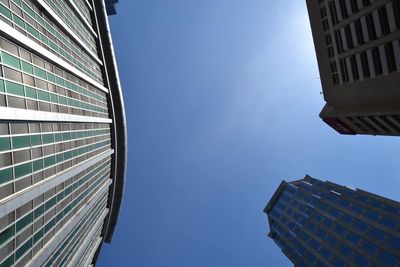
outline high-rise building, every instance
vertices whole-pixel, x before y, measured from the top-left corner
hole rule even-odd
[[[400,135],[400,0],[307,0],[308,10],[318,62],[323,93],[326,104],[320,115],[325,122],[340,133],[347,134]]]
[[[118,217],[122,196],[125,176],[127,147],[124,106],[108,23],[107,10],[112,14],[115,1],[101,0],[0,0],[0,266],[94,266],[103,242],[110,242]]]
[[[270,231],[269,235],[280,248],[285,255],[297,266],[400,266],[400,203],[364,191],[343,186],[329,182],[324,182],[307,176],[303,179],[292,182],[282,182],[267,205],[264,211],[268,216]]]

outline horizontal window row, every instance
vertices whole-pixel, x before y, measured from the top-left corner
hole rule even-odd
[[[11,150],[21,149],[26,148],[35,147],[44,145],[61,143],[67,141],[74,141],[80,139],[85,139],[91,137],[106,135],[110,134],[110,129],[100,129],[98,130],[94,130],[71,132],[56,133],[42,134],[35,134],[26,136],[0,137],[0,153],[7,152]],[[83,144],[85,140],[80,140]]]
[[[16,165],[32,159],[37,159],[72,149],[85,147],[91,144],[99,142],[103,140],[108,140],[111,138],[107,133],[106,135],[102,135],[84,138],[84,139],[72,141],[62,141],[53,144],[53,142],[48,144],[38,144],[43,141],[41,141],[41,137],[37,138],[36,136],[32,138],[24,139],[17,139],[11,143],[16,147],[17,147],[13,142],[19,142],[21,146],[23,145],[25,149],[16,149],[10,152],[2,152],[0,155],[0,170],[4,168],[12,165]],[[32,146],[29,146],[29,142],[37,142],[38,143],[32,143]],[[50,140],[46,140],[46,141],[50,142]]]
[[[330,63],[333,82],[334,85],[337,85],[352,82],[365,80],[366,79],[388,74],[394,72],[400,72],[400,44],[399,40],[394,40],[396,41],[386,43],[382,45],[345,58],[340,58],[338,68],[335,60]],[[339,77],[339,72],[341,76],[341,80]]]
[[[33,244],[32,249],[26,252],[25,256],[19,260],[18,265],[19,266],[23,266],[38,253],[39,253],[40,250],[45,249],[45,246],[48,241],[61,229],[62,229],[63,225],[70,220],[70,218],[74,215],[75,211],[79,209],[80,207],[76,208],[73,212],[68,213],[64,219],[61,219],[61,221],[57,221],[55,227],[48,232],[47,233],[44,237],[35,244],[36,243]],[[101,205],[102,209],[104,209],[106,204],[104,200],[100,203],[96,205]],[[90,212],[97,212],[97,207],[95,210]]]
[[[36,17],[32,15],[35,13],[38,16],[44,17],[44,13],[39,11],[43,10],[42,6],[38,3],[37,3],[33,0],[9,0],[12,1],[20,1],[24,3],[30,7],[32,12],[28,14],[30,14],[34,19]],[[86,36],[86,38],[81,38],[83,37],[78,35],[79,39],[83,41],[83,42],[90,50],[96,54],[97,52],[95,40],[93,36]],[[58,29],[59,32],[66,32],[66,31],[59,27],[59,23],[57,22],[58,23],[54,23],[54,28]],[[69,26],[67,22],[66,24]]]
[[[65,0],[45,0],[47,4],[51,7],[70,28],[77,36],[85,42],[85,44],[89,46],[93,51],[96,51],[96,42],[95,38],[92,33],[92,32],[87,29],[86,26],[80,19]]]
[[[389,3],[375,11],[364,16],[346,25],[342,29],[335,30],[334,34],[336,42],[337,50],[339,54],[355,48],[368,42],[400,30],[400,24],[397,25],[395,16],[389,15],[393,12],[400,12],[400,10],[394,11],[391,3]],[[400,15],[398,15],[399,19]]]
[[[84,190],[78,190],[78,188],[86,189],[97,180],[102,179],[107,179],[109,176],[110,165],[107,161],[85,175],[84,174],[72,184],[66,187],[55,195],[55,187],[44,194],[43,193],[42,200],[47,195],[51,196],[33,210],[32,207],[32,201],[28,202],[25,208],[28,207],[27,213],[22,215],[21,217],[14,222],[8,222],[7,228],[2,230],[0,234],[0,248],[12,238],[12,237],[17,236],[24,231],[25,231],[28,226],[32,226],[34,222],[35,232],[43,226],[44,221],[48,221],[48,216],[44,216],[47,212],[53,209],[57,204],[61,209],[70,202],[69,197]],[[58,205],[63,201],[65,202],[62,206]],[[7,219],[11,217],[9,213],[6,217]],[[52,217],[55,215],[51,213]]]
[[[92,256],[93,250],[98,249],[96,248],[100,245],[97,242],[100,237],[101,239],[102,227],[98,227],[97,231],[96,232],[92,237],[89,243],[87,248],[84,253],[80,259],[77,264],[77,267],[84,267],[88,264],[85,263],[92,260],[92,258],[88,258]],[[72,255],[73,254],[70,254],[70,258]]]
[[[106,200],[104,200],[97,205],[96,209],[92,212],[90,217],[86,218],[86,220],[81,222],[79,226],[75,228],[73,232],[69,237],[57,251],[48,261],[44,266],[46,267],[51,266],[65,266],[69,262],[71,258],[79,248],[79,245],[82,241],[92,229],[90,225],[93,225],[100,219],[101,213],[105,208],[106,204]],[[97,237],[101,232],[101,225],[98,230]]]
[[[75,4],[79,11],[81,11],[82,14],[87,22],[92,26],[92,21],[91,10],[87,1],[83,0],[73,0],[71,1]]]
[[[84,190],[80,190],[79,194],[74,194],[74,193],[65,200],[65,204],[63,208],[60,212],[55,213],[55,208],[54,206],[53,211],[48,221],[46,221],[39,231],[37,231],[24,243],[15,249],[12,255],[4,261],[8,261],[12,256],[13,262],[17,262],[23,259],[28,252],[30,256],[28,261],[32,255],[31,250],[36,244],[40,243],[41,247],[43,247],[55,233],[55,229],[61,222],[65,223],[67,219],[71,218],[71,214],[76,214],[81,207],[86,203],[88,197],[94,194],[101,186],[108,177],[107,175],[101,176],[94,182]],[[50,238],[46,238],[50,233]]]
[[[341,259],[346,259],[351,262],[359,265],[364,266],[369,262],[376,262],[368,260],[368,255],[375,253],[366,251],[361,254],[360,255],[359,250],[355,250],[354,247],[360,248],[360,249],[367,245],[371,247],[377,247],[372,243],[363,239],[358,235],[347,230],[336,221],[334,222],[322,215],[315,212],[311,214],[310,219],[304,224],[305,228],[297,228],[295,232],[296,236],[301,238],[305,242],[315,251],[316,251],[327,260],[336,264],[342,260],[330,252],[334,251],[337,255],[339,251]],[[288,225],[288,229],[292,229],[293,226]],[[345,266],[342,263],[341,266]]]
[[[88,90],[75,83],[73,83],[64,78],[42,68],[34,65],[24,60],[3,51],[1,53],[1,60],[3,64],[2,76],[17,81],[22,82],[23,78],[25,82],[32,86],[36,86],[49,91],[56,91],[60,94],[91,103],[106,106],[106,94],[100,91],[95,89],[98,93],[98,94]],[[52,65],[47,65],[48,68],[52,69]]]
[[[44,101],[50,101],[54,103],[90,110],[91,111],[107,113],[107,103],[89,98],[55,85],[50,82],[48,82],[25,73],[5,66],[0,65],[0,76],[4,76],[6,78],[0,78],[0,91],[19,96],[23,96]]]
[[[70,89],[66,89],[58,85],[62,81],[51,81],[51,77],[48,81],[33,75],[28,72],[17,69],[12,66],[10,67],[2,64],[0,72],[0,76],[4,76],[7,80],[11,80],[15,84],[24,85],[28,86],[33,89],[46,93],[50,92],[54,95],[65,99],[64,102],[68,99],[76,101],[96,107],[103,107],[103,109],[107,109],[107,104],[105,100],[101,101],[96,100],[77,93]],[[4,91],[4,83],[2,80],[2,91]],[[32,97],[36,97],[37,94],[31,93]],[[35,72],[37,73],[40,71],[36,68]],[[16,94],[22,94],[19,90]],[[11,85],[15,87],[19,85]],[[4,57],[4,52],[2,54]]]
[[[11,167],[11,160],[6,159],[5,155],[9,155],[8,153],[4,153],[0,154],[3,157],[2,160],[10,164],[0,169],[0,184],[3,184],[13,180],[13,173],[15,178],[15,179],[26,176],[26,175],[65,161],[86,153],[90,152],[97,149],[110,144],[110,140],[108,136],[103,136],[99,137],[90,139],[97,143],[92,143],[75,148],[67,151],[61,152],[56,153],[53,144],[42,149],[48,149],[52,152],[51,156],[46,156],[42,157],[40,154],[43,152],[38,152],[39,156],[34,160],[30,160],[30,150],[22,150],[21,152],[26,155],[19,155],[23,160],[28,159],[29,162],[23,164],[17,163],[20,165],[14,165]],[[66,144],[60,147],[65,148]],[[32,149],[33,152],[37,150]],[[15,151],[13,155],[15,158]],[[14,157],[14,161],[16,160]],[[102,140],[104,141],[97,141]]]
[[[9,94],[0,94],[0,106],[23,109],[43,111],[47,112],[60,113],[74,115],[93,117],[106,118],[110,117],[107,114],[94,112],[95,111],[90,111],[69,107],[63,106],[59,104],[53,104],[43,101],[37,100],[33,100]]]
[[[330,14],[332,22],[332,25],[335,25],[341,21],[341,20],[349,18],[352,15],[354,15],[364,8],[369,6],[373,3],[372,2],[371,0],[337,0],[339,1],[330,0],[328,3],[328,9],[330,10],[327,12],[325,8],[325,5],[320,8],[321,17],[324,18],[328,12]]]
[[[394,135],[400,134],[400,115],[382,115],[380,116],[368,116],[346,117],[346,121],[351,125],[356,128],[363,133],[367,134],[370,133],[376,134],[391,135],[396,134]]]
[[[337,220],[333,226],[333,230],[337,232],[340,235],[344,236],[345,234],[351,232],[337,222],[341,222],[347,226],[352,226],[362,233],[362,237],[369,236],[375,240],[383,241],[390,237],[390,232],[396,229],[387,230],[382,227],[378,229],[377,227],[367,223],[368,219],[373,221],[376,226],[376,223],[381,223],[378,219],[379,217],[375,218],[370,216],[374,212],[370,210],[365,210],[361,215],[362,217],[357,218],[349,215],[343,211],[340,211],[324,203],[320,202],[312,203],[322,211],[327,213],[335,218],[341,218]],[[314,218],[317,221],[321,221],[324,216],[322,214],[318,215],[315,215]],[[391,219],[389,216],[384,218],[385,221]],[[359,238],[353,240],[354,242],[358,242]],[[395,225],[399,224],[396,220]],[[386,227],[391,227],[389,226],[383,225]],[[383,230],[388,231],[384,232]]]
[[[0,106],[23,109],[38,110],[48,112],[70,114],[74,115],[95,117],[108,118],[108,110],[97,106],[52,93],[10,81],[0,79]]]
[[[0,5],[0,19],[11,26],[43,47],[69,63],[87,75],[101,83],[103,82],[100,65],[73,42],[69,39],[68,35],[57,29],[54,23],[52,24],[51,20],[38,14],[27,4],[23,1],[29,2],[29,0],[21,0],[22,5],[20,8],[12,2],[11,7]]]
[[[106,167],[110,165],[110,156],[99,161],[77,174],[73,176],[32,200],[21,206],[7,215],[0,218],[0,232],[7,228],[14,222],[19,219],[23,217],[27,214],[32,211],[32,209],[37,207],[41,205],[48,200],[53,196],[56,195],[62,191],[79,180],[86,175],[93,174],[99,172]]]
[[[8,41],[3,38],[0,38],[1,53],[2,57],[2,63],[16,70],[21,71],[26,75],[40,79],[41,83],[39,84],[43,89],[55,91],[54,86],[60,94],[65,95],[84,100],[88,103],[90,98],[104,103],[107,101],[107,94],[101,90],[73,75],[68,72],[61,69],[41,58],[31,53],[15,44]],[[27,82],[33,80],[28,78]],[[47,81],[46,85],[42,83]]]
[[[380,214],[372,209],[368,208],[363,208],[361,202],[354,199],[353,200],[349,200],[342,196],[333,193],[323,194],[319,197],[314,197],[303,191],[298,190],[296,193],[297,199],[304,199],[304,203],[309,203],[320,210],[329,214],[335,218],[339,218],[347,225],[353,225],[358,229],[363,230],[367,233],[374,235],[374,238],[378,238],[382,241],[390,237],[390,235],[385,235],[385,232],[371,225],[365,223],[357,218],[350,215],[344,212],[347,209],[358,214],[363,217],[390,229],[388,232],[397,230],[400,223],[397,214],[391,214],[391,216]],[[295,198],[291,202],[283,192],[276,205],[274,206],[273,211],[270,215],[274,220],[279,221],[284,224],[288,222],[288,218],[284,217],[284,213],[288,214],[293,221],[293,219],[300,224],[307,224],[306,219],[312,215],[313,219],[320,221],[324,216],[317,213],[315,211],[300,203],[296,203]],[[340,206],[342,208],[337,208],[330,204],[328,204],[321,200],[321,199],[327,199]],[[300,214],[294,214],[290,207],[295,207],[303,212]],[[311,189],[312,187],[307,186],[306,189]],[[303,184],[299,184],[300,188],[302,188]],[[366,227],[361,227],[363,223]],[[305,212],[306,216],[302,216]],[[275,210],[276,206],[279,209]]]
[[[5,198],[32,185],[47,179],[80,163],[96,156],[110,149],[110,141],[108,140],[92,144],[82,147],[40,158],[15,166],[3,168],[0,172],[1,181],[0,192],[0,198]]]
[[[0,122],[0,136],[4,138],[4,135],[18,135],[32,133],[30,134],[39,133],[45,133],[69,132],[86,130],[109,129],[110,125],[105,123],[92,123],[88,122],[82,123],[71,123],[65,122],[67,123],[37,122],[18,122],[14,121],[9,123],[7,122]]]
[[[46,267],[55,266],[62,266],[68,262],[68,256],[73,253],[69,252],[74,249],[76,250],[79,247],[75,245],[77,240],[80,240],[82,236],[86,236],[82,232],[86,233],[91,230],[91,226],[96,223],[105,207],[107,196],[103,195],[97,203],[95,208],[90,211],[80,222],[72,231],[60,246],[56,250],[54,254],[48,259],[44,266]]]
[[[48,262],[46,266],[58,266],[62,267],[67,265],[78,251],[79,249],[83,249],[80,246],[85,239],[89,238],[89,234],[93,227],[97,222],[98,218],[94,218],[90,221],[81,228],[80,228],[78,233],[75,239],[71,241],[71,243],[63,252],[60,258],[52,263]],[[97,241],[97,237],[101,235],[102,225],[97,228],[94,238],[93,236],[88,245],[86,246],[84,254],[80,256],[80,261],[82,261],[88,251],[94,243],[91,243]],[[105,207],[102,208],[96,215],[100,216]],[[80,266],[79,263],[74,266]],[[89,225],[90,222],[93,225]]]

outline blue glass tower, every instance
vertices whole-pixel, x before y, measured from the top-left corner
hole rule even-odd
[[[329,182],[324,182],[307,176],[303,179],[292,182],[283,181],[278,188],[264,210],[268,217],[270,229],[269,237],[279,246],[284,254],[297,266],[400,266],[400,203],[358,189],[354,189]]]

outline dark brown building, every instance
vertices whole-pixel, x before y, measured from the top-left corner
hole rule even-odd
[[[340,133],[347,134],[400,135],[400,0],[306,0],[308,9],[321,78],[322,87],[325,101],[327,102],[320,115],[325,122]]]

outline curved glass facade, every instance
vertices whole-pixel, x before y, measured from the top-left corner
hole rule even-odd
[[[0,266],[94,266],[103,241],[110,242],[118,217],[124,185],[126,162],[126,130],[123,100],[109,31],[105,1],[67,0],[0,0]]]

